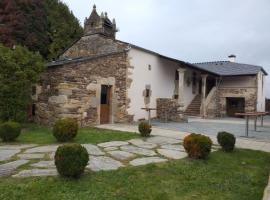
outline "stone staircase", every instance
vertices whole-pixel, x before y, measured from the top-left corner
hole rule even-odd
[[[196,96],[187,108],[185,112],[183,113],[187,116],[200,116],[201,99],[201,95],[200,94]]]

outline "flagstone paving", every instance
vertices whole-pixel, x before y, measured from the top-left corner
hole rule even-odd
[[[125,141],[111,141],[95,145],[93,144],[82,144],[87,149],[89,156],[89,162],[86,168],[86,171],[98,171],[115,170],[123,167],[144,165],[152,163],[160,163],[172,160],[185,158],[187,155],[182,144],[182,140],[188,133],[170,130],[161,129],[153,127],[152,136],[148,138],[142,138]],[[11,176],[15,178],[37,176],[57,176],[58,174],[54,162],[54,155],[59,145],[46,145],[29,144],[25,145],[0,145],[0,177]],[[244,148],[263,151],[270,152],[270,143],[266,141],[260,141],[247,139],[237,138],[236,145],[239,148]],[[130,125],[107,125],[100,127],[109,129],[136,132],[137,127]],[[216,151],[219,147],[215,137],[210,136],[214,143],[212,151]]]
[[[89,162],[86,168],[86,171],[91,170],[89,171],[115,170],[122,167],[145,165],[151,163],[155,163],[164,162],[173,159],[180,159],[187,156],[181,143],[181,140],[158,136],[152,136],[154,137],[146,138],[134,139],[127,141],[113,141],[102,143],[96,145],[92,144],[82,144],[87,149],[89,156]],[[0,165],[0,177],[3,176],[21,177],[42,176],[55,176],[58,174],[54,162],[54,155],[59,145],[4,145],[0,146],[0,160],[2,161]],[[24,165],[23,170],[19,167]]]

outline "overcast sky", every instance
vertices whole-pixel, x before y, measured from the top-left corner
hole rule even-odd
[[[236,61],[242,63],[253,64],[263,66],[269,74],[270,72],[270,0],[94,0],[61,0],[66,3],[83,25],[85,17],[89,17],[92,10],[93,4],[96,4],[98,13],[107,10],[109,18],[116,18],[117,27],[121,30],[117,35],[117,38],[160,53],[172,57],[189,62],[200,62],[222,60],[227,60],[227,56],[231,54],[237,55]],[[270,97],[270,76],[267,80],[267,96]]]

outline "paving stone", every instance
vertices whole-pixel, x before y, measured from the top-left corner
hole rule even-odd
[[[119,148],[117,147],[108,147],[103,149],[106,151],[112,151],[119,150]]]
[[[55,152],[57,149],[59,145],[48,145],[46,146],[42,146],[31,148],[25,151],[25,153],[44,153]]]
[[[9,159],[13,156],[21,151],[22,150],[16,149],[7,149],[5,150],[0,150],[0,161],[4,161]]]
[[[167,144],[176,144],[181,142],[181,140],[171,138],[158,136],[153,136],[155,137],[151,137],[147,138],[147,142],[148,142],[160,145]]]
[[[30,170],[24,170],[15,175],[11,176],[14,177],[18,178],[27,177],[33,177],[50,176],[57,176],[58,174],[57,170],[55,169],[32,169]]]
[[[0,145],[0,150],[20,150],[30,148],[37,146],[36,144],[26,144],[24,145]]]
[[[55,152],[53,152],[49,154],[49,159],[54,160],[55,154]]]
[[[55,168],[55,166],[54,161],[42,161],[35,163],[30,165],[30,166],[40,168]]]
[[[142,148],[152,149],[158,146],[157,145],[157,144],[152,143],[143,141],[142,139],[132,139],[128,141],[130,143],[134,145]]]
[[[118,160],[125,160],[130,159],[136,156],[136,155],[133,154],[128,152],[122,151],[109,151],[108,153],[113,157]]]
[[[128,145],[128,142],[122,141],[114,141],[110,142],[107,142],[98,144],[99,147],[104,147],[102,148],[111,147],[117,147],[125,145]]]
[[[90,156],[89,164],[88,164],[87,168],[93,171],[98,171],[105,170],[103,171],[111,170],[115,170],[119,168],[125,166],[120,162],[115,160],[109,157],[102,156],[96,157],[94,156]]]
[[[133,153],[146,156],[153,156],[157,154],[152,150],[142,148],[133,146],[131,145],[125,145],[127,146],[122,146],[119,148],[123,151],[130,152],[128,153]]]
[[[29,160],[18,160],[16,161],[11,162],[4,164],[0,165],[0,177],[7,176],[11,175],[18,167],[25,164],[29,162]]]
[[[145,164],[155,163],[166,162],[167,160],[168,159],[164,159],[159,157],[147,157],[143,158],[138,158],[131,161],[130,162],[131,165],[134,166],[147,165]]]
[[[171,159],[181,159],[187,157],[187,154],[184,152],[174,150],[166,149],[159,149],[157,150],[159,154],[163,155],[163,156],[168,158]]]
[[[184,145],[174,144],[168,144],[166,145],[162,145],[161,148],[164,149],[174,150],[181,151],[185,152],[185,150],[183,146]]]
[[[84,144],[81,146],[83,146],[87,149],[88,153],[88,154],[93,155],[100,156],[101,155],[105,155],[105,153],[99,149],[96,145],[88,144]]]
[[[44,158],[45,154],[35,153],[37,154],[18,154],[17,156],[21,159],[40,159]]]

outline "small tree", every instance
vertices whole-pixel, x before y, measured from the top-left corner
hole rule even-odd
[[[0,104],[0,120],[6,121],[7,120],[22,121],[26,119],[27,108],[31,102],[31,91],[32,85],[36,83],[39,80],[40,74],[44,69],[44,63],[42,57],[37,53],[33,53],[27,50],[26,48],[19,46],[13,49],[7,48],[0,44]]]

